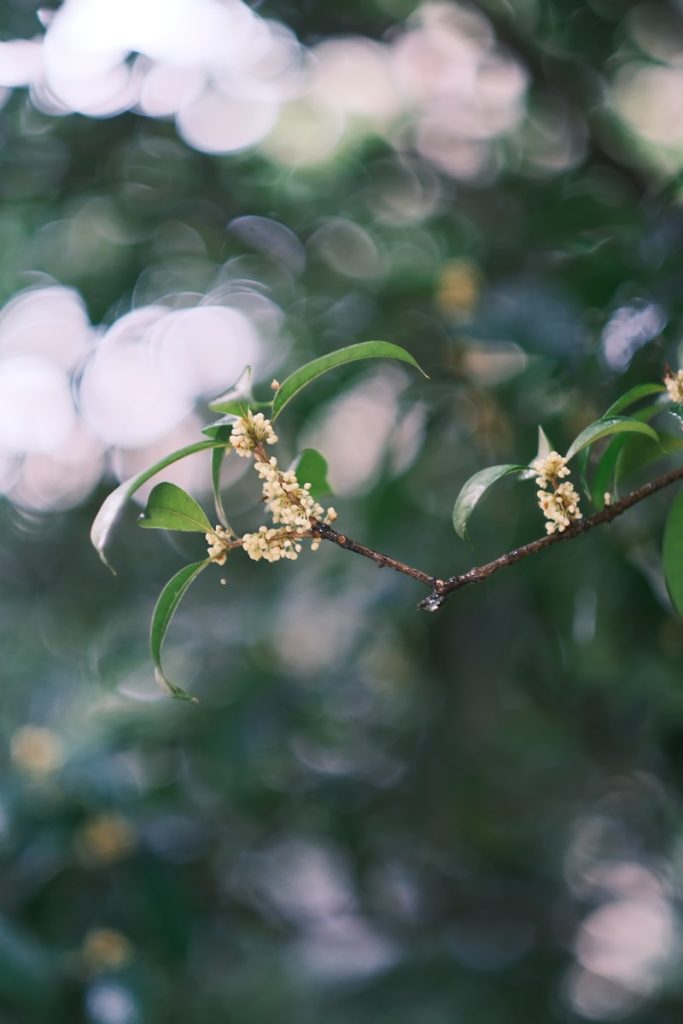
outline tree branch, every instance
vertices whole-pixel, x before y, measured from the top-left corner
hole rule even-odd
[[[587,518],[575,522],[564,531],[544,536],[509,552],[483,565],[475,567],[462,574],[443,579],[434,576],[357,542],[321,522],[313,521],[311,532],[345,549],[357,553],[371,560],[380,568],[386,567],[417,580],[430,588],[431,593],[418,604],[418,608],[431,612],[439,610],[450,594],[470,584],[481,582],[500,570],[514,564],[555,544],[575,538],[602,524],[610,522],[636,504],[673,483],[683,479],[683,466],[659,476],[631,492],[618,501]]]

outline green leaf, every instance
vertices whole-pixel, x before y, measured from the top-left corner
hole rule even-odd
[[[225,442],[211,439],[190,445],[172,453],[135,477],[130,478],[119,485],[105,500],[92,523],[90,535],[91,542],[103,563],[113,570],[106,558],[104,553],[112,529],[127,501],[140,487],[155,475],[170,465],[197,452],[225,446]]]
[[[487,468],[478,472],[468,479],[462,488],[454,505],[452,518],[455,531],[464,540],[467,535],[467,523],[473,510],[488,488],[504,476],[523,471],[529,467],[512,464],[504,464]]]
[[[538,459],[547,457],[553,449],[553,447],[543,428],[539,424],[538,429],[538,436],[537,453],[534,459]]]
[[[211,471],[214,506],[218,521],[225,527],[230,529],[230,525],[224,508],[220,488],[220,473],[225,453],[223,449],[217,448],[212,453],[212,464]]]
[[[328,464],[324,457],[315,449],[307,448],[300,453],[289,468],[295,472],[297,480],[303,486],[306,482],[311,484],[310,492],[316,500],[332,493],[327,477]]]
[[[538,430],[537,452],[532,461],[532,463],[538,459],[547,457],[553,449],[552,445],[543,428],[539,425]],[[521,479],[526,480],[534,478],[537,474],[531,464],[521,473]]]
[[[604,507],[604,495],[608,492],[613,493],[616,485],[616,474],[617,466],[625,444],[628,438],[622,435],[614,438],[607,446],[601,456],[595,468],[591,488],[591,499],[595,507],[600,510]],[[641,439],[646,443],[651,444],[651,439]]]
[[[266,401],[258,401],[254,399],[252,387],[252,369],[249,365],[244,370],[234,385],[221,395],[209,403],[209,408],[213,411],[240,417],[244,416],[247,410],[270,409],[272,405],[272,400]]]
[[[573,441],[565,456],[568,461],[575,456],[578,452],[603,438],[614,434],[628,432],[644,434],[652,438],[656,441],[658,437],[657,433],[648,425],[635,418],[613,417],[609,419],[599,419],[588,425]]]
[[[166,688],[177,699],[197,701],[180,688],[169,680],[163,670],[161,662],[161,650],[168,628],[178,606],[191,584],[210,563],[209,558],[186,566],[173,576],[165,586],[159,596],[153,612],[150,629],[150,649],[155,667],[155,675],[161,686]]]
[[[276,393],[272,405],[272,418],[274,422],[286,405],[308,384],[323,374],[340,366],[360,360],[379,358],[387,358],[399,360],[412,365],[427,377],[413,356],[400,346],[385,341],[370,341],[355,344],[320,357],[302,366],[283,381]]]
[[[658,383],[644,383],[635,386],[630,389],[612,403],[609,407],[603,414],[601,418],[605,419],[613,417],[629,406],[644,398],[654,394],[662,393],[666,390],[665,385]]]
[[[194,498],[175,484],[168,482],[162,482],[155,486],[150,495],[146,507],[139,520],[139,525],[145,528],[206,533],[213,528],[204,511]]]
[[[670,508],[665,527],[663,543],[663,567],[667,588],[673,604],[678,614],[683,616],[683,489],[676,496]]]
[[[247,365],[240,375],[237,381],[225,392],[209,403],[209,408],[214,411],[226,413],[233,413],[238,416],[243,414],[253,400],[252,381],[253,374],[251,366]],[[236,411],[232,406],[237,406]]]
[[[232,427],[239,417],[233,414],[226,414],[217,420],[207,425],[202,429],[202,433],[213,440],[224,440],[226,443],[226,448],[231,433]]]
[[[606,492],[615,493],[620,479],[627,476],[642,464],[662,457],[666,452],[655,449],[651,459],[641,458],[643,450],[653,453],[653,438],[623,434],[614,438],[605,448],[596,465],[591,490],[591,501],[600,510],[604,505],[604,496]],[[646,423],[662,411],[662,406],[658,401],[639,409],[632,414],[632,418]],[[663,443],[660,435],[659,439],[660,449]],[[632,466],[632,455],[635,459]]]
[[[680,436],[668,433],[659,433],[659,443],[655,445],[645,438],[634,438],[628,448],[624,450],[619,461],[618,471],[620,476],[629,476],[651,464],[661,460],[667,456],[679,454],[683,448],[683,440]]]

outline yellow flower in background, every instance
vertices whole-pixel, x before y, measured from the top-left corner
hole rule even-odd
[[[88,970],[93,973],[99,973],[117,970],[126,965],[131,960],[133,949],[131,943],[123,934],[113,929],[105,928],[96,928],[87,932],[81,948],[81,959]]]
[[[122,816],[114,812],[99,814],[91,818],[85,823],[77,834],[75,842],[80,855],[88,863],[99,866],[110,864],[126,857],[135,846],[136,840],[135,833],[129,822]]]
[[[10,743],[10,754],[12,762],[19,771],[38,777],[50,775],[59,769],[63,764],[65,757],[64,745],[57,733],[46,727],[31,725],[26,725],[17,730],[12,737]]]

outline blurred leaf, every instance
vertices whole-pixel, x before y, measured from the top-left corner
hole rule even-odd
[[[652,438],[656,441],[659,437],[652,427],[634,418],[613,417],[609,419],[599,419],[590,424],[579,433],[570,446],[565,457],[568,461],[584,448],[590,446],[604,437],[619,433],[630,432],[644,434]]]
[[[31,934],[23,931],[13,922],[2,918],[0,922],[0,996],[8,998],[23,1006],[43,1007],[54,997],[57,989],[58,975],[58,965],[45,951]]]
[[[289,468],[295,472],[298,481],[302,486],[307,483],[311,484],[310,491],[313,497],[317,499],[333,493],[327,478],[328,465],[324,457],[315,449],[307,448],[302,451],[293,462]]]
[[[370,341],[355,344],[320,357],[304,365],[284,380],[277,391],[272,404],[273,409],[272,420],[276,419],[288,403],[308,384],[323,374],[340,366],[360,360],[382,358],[396,359],[412,365],[427,377],[413,356],[400,346],[385,341]]]
[[[613,402],[603,414],[602,419],[606,419],[615,416],[630,405],[634,404],[641,399],[650,395],[664,392],[667,388],[662,384],[650,382],[634,386]]]
[[[504,464],[487,468],[478,472],[468,479],[462,488],[454,504],[452,519],[454,528],[457,534],[464,540],[467,535],[467,524],[470,516],[475,507],[489,487],[503,477],[510,474],[523,472],[528,467],[511,464]]]
[[[107,497],[96,515],[91,527],[90,539],[102,562],[114,571],[105,556],[104,552],[112,529],[127,501],[142,485],[163,469],[172,464],[195,453],[217,447],[225,447],[225,442],[217,440],[207,440],[187,446],[172,453],[138,475],[125,481]]]
[[[618,469],[618,479],[629,476],[638,471],[670,455],[675,455],[683,451],[683,439],[679,435],[659,433],[659,444],[655,445],[646,438],[633,438],[630,444],[621,451]]]
[[[162,590],[154,609],[150,629],[150,648],[155,667],[155,674],[158,682],[170,692],[173,697],[184,700],[195,700],[181,688],[169,680],[163,671],[161,663],[161,649],[171,621],[180,602],[190,586],[199,575],[210,563],[209,558],[186,566],[173,576]]]
[[[590,501],[592,497],[587,475],[589,456],[590,452],[588,447],[582,449],[579,453],[577,461],[577,471],[582,492]]]
[[[683,616],[683,490],[679,490],[670,508],[665,527],[663,543],[663,568],[668,591],[674,606],[679,615]]]
[[[171,482],[163,482],[155,486],[150,495],[145,509],[139,519],[139,525],[145,528],[206,533],[212,529],[212,525],[202,508],[194,498],[181,488]]]

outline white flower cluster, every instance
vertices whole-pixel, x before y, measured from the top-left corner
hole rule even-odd
[[[555,488],[558,480],[569,475],[570,471],[566,463],[566,459],[557,452],[553,451],[546,456],[538,458],[531,463],[531,467],[537,474],[536,482],[539,487],[543,488],[547,488],[549,484]]]
[[[311,483],[300,484],[294,471],[281,471],[275,457],[266,458],[262,445],[276,443],[278,439],[269,420],[261,413],[253,414],[249,412],[234,424],[229,441],[239,456],[254,458],[254,468],[261,480],[263,500],[275,526],[261,526],[257,532],[244,534],[241,540],[243,549],[252,560],[278,561],[283,558],[295,560],[301,550],[301,540],[311,538],[311,550],[317,550],[321,540],[312,533],[313,521],[317,520],[329,524],[338,517],[334,508],[325,509],[310,495]],[[219,527],[208,535],[210,560],[222,565],[234,540],[231,534]]]
[[[570,474],[566,458],[553,450],[546,456],[537,458],[530,466],[537,473],[536,482],[540,489],[537,492],[538,504],[546,519],[546,530],[548,534],[564,531],[572,522],[582,519],[582,514],[579,508],[580,497],[570,482],[559,483],[560,479],[566,477]]]
[[[668,373],[664,379],[664,383],[671,401],[678,403],[683,403],[683,370],[679,370],[675,373]]]
[[[276,458],[272,456],[268,462],[257,462],[254,468],[263,482],[262,491],[266,506],[272,517],[274,522],[300,529],[308,529],[312,518],[323,519],[325,513],[321,505],[314,500],[310,493],[311,485],[308,483],[302,486],[298,481],[294,472],[279,470]]]
[[[208,555],[211,562],[220,565],[224,565],[233,540],[233,535],[221,525],[216,525],[215,529],[205,534],[208,545]]]
[[[251,457],[258,445],[277,443],[278,438],[273,429],[271,422],[261,413],[254,414],[249,410],[246,415],[237,420],[232,429],[229,443],[240,457]]]
[[[546,533],[551,534],[558,532],[563,532],[572,522],[582,519],[582,514],[578,508],[579,496],[571,483],[566,482],[561,484],[553,491],[539,490],[537,493],[541,510],[548,521],[546,525]]]
[[[301,550],[301,544],[297,538],[299,536],[286,529],[278,529],[261,526],[257,533],[248,533],[243,536],[242,541],[243,549],[251,559],[256,561],[263,559],[270,562],[274,562],[283,559],[295,560]]]

